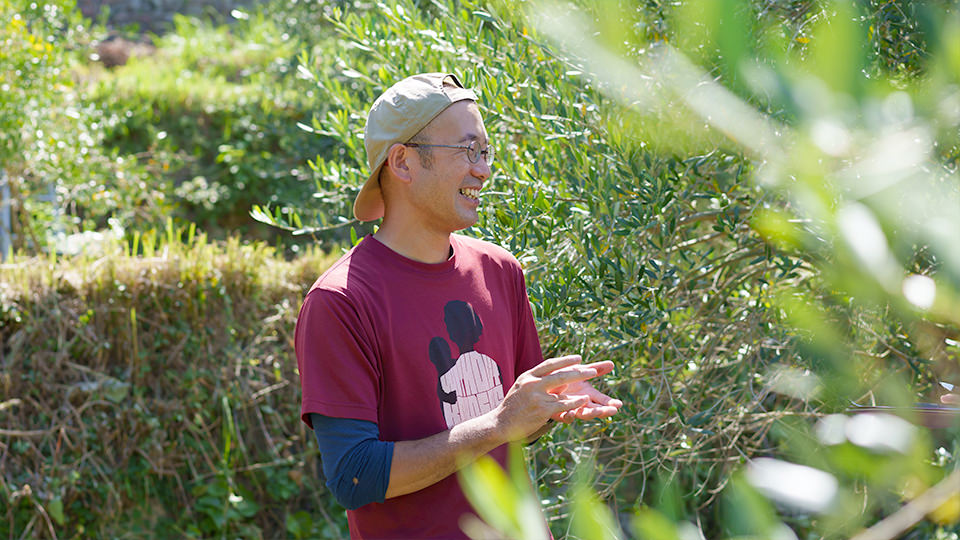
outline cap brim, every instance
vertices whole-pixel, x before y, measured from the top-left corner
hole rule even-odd
[[[363,222],[374,221],[383,217],[385,209],[383,198],[379,182],[379,174],[383,164],[375,168],[362,187],[355,200],[353,208],[354,215],[356,219]]]

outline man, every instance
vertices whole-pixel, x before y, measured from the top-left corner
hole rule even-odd
[[[365,129],[365,145],[371,173],[355,200],[354,213],[362,222],[383,218],[382,225],[323,274],[307,294],[296,325],[296,349],[303,393],[302,417],[316,432],[328,487],[346,508],[352,538],[462,538],[461,517],[471,511],[453,473],[477,457],[488,453],[504,465],[507,443],[534,439],[552,422],[611,417],[623,403],[595,390],[586,380],[612,371],[611,361],[582,365],[578,355],[543,360],[521,267],[503,248],[453,233],[475,224],[483,185],[490,176],[493,154],[474,94],[450,74],[435,73],[412,76],[389,88],[372,106]]]

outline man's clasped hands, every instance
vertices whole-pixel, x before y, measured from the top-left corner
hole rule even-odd
[[[549,420],[569,423],[578,420],[588,420],[606,418],[615,415],[623,404],[621,400],[613,398],[597,390],[589,381],[594,378],[603,376],[613,371],[614,364],[608,360],[583,365],[580,354],[547,359],[519,376],[498,407],[497,416],[501,428],[511,434],[511,439],[523,438],[535,433]]]

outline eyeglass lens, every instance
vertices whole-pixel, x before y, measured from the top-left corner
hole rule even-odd
[[[467,156],[470,162],[476,163],[481,156],[488,165],[492,164],[494,156],[494,150],[492,146],[488,145],[485,149],[481,150],[478,141],[471,141],[468,146],[467,151]]]

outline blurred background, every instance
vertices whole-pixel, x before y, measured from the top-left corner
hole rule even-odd
[[[341,538],[347,536],[345,514],[323,487],[313,436],[301,422],[292,332],[302,296],[322,270],[376,225],[355,223],[349,210],[366,168],[361,136],[368,105],[390,84],[417,71],[451,71],[476,90],[498,162],[482,196],[481,221],[465,233],[502,244],[522,261],[545,355],[573,352],[617,363],[604,388],[626,403],[616,420],[559,427],[521,453],[536,489],[516,469],[512,477],[483,465],[467,471],[463,481],[485,521],[504,537],[533,538],[540,507],[555,538],[959,538],[958,404],[941,401],[960,381],[960,181],[960,13],[953,2],[766,0],[548,2],[456,1],[41,1],[0,0],[0,441],[0,535],[12,538]]]

